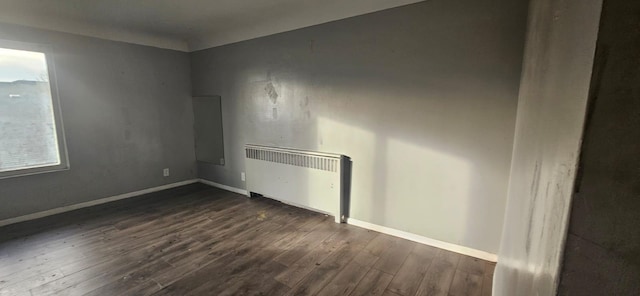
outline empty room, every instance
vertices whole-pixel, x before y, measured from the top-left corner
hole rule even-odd
[[[181,0],[55,0],[0,0],[0,295],[448,295],[453,296],[640,295],[640,29],[640,2],[628,0]]]

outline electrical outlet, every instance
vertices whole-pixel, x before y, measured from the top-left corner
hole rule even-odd
[[[225,165],[225,159],[224,158],[220,158],[220,165]]]
[[[246,180],[245,172],[241,172],[241,180],[244,181]]]
[[[164,168],[163,171],[163,175],[164,177],[168,177],[170,174],[169,168]]]

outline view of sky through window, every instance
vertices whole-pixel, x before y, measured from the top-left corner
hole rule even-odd
[[[0,172],[55,165],[60,164],[60,159],[53,108],[46,58],[45,53],[8,49],[0,48]]]
[[[17,80],[34,81],[48,81],[48,77],[46,59],[43,53],[27,51],[8,49],[0,48],[0,82],[12,82]]]

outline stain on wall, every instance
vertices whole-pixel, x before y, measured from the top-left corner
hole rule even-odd
[[[268,82],[265,88],[265,90],[272,104],[277,104],[278,94],[272,82]]]
[[[597,45],[596,66],[592,80],[592,93],[580,163],[580,173],[572,206],[568,240],[564,255],[559,295],[640,295],[640,2],[624,0],[605,0]]]

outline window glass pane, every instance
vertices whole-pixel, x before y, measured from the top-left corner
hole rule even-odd
[[[60,158],[54,118],[52,100],[46,58],[44,53],[7,49],[0,48],[0,172],[22,169],[55,165],[60,164]]]

